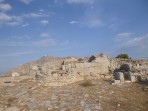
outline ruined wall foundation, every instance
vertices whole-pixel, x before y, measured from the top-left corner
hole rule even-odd
[[[38,65],[32,65],[26,66],[25,65],[26,69],[21,70],[21,68],[15,69],[11,74],[12,77],[7,78],[8,80],[15,81],[19,78],[19,80],[22,80],[28,77],[28,78],[32,77],[34,81],[35,80],[46,86],[60,86],[65,85],[79,81],[89,79],[110,79],[110,80],[114,79],[114,83],[116,84],[123,83],[127,81],[134,82],[140,79],[141,80],[148,80],[148,61],[144,60],[138,60],[124,59],[108,58],[107,56],[103,55],[94,55],[89,58],[85,59],[78,59],[74,58],[62,61],[64,62],[60,64],[56,64],[49,62],[44,63],[46,64]]]

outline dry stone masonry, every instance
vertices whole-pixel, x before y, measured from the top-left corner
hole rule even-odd
[[[78,81],[90,79],[105,79],[114,80],[114,84],[118,84],[126,82],[130,82],[143,81],[148,80],[148,61],[146,60],[139,60],[125,59],[109,58],[105,55],[103,54],[99,54],[101,55],[92,55],[91,57],[77,58],[73,57],[63,58],[55,58],[50,56],[46,56],[36,62],[32,63],[25,64],[16,68],[8,73],[5,77],[1,77],[2,81],[1,82],[9,83],[18,82],[26,80],[33,81],[38,81],[40,85],[41,84],[45,86],[61,86],[76,82]]]

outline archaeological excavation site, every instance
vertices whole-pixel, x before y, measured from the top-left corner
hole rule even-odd
[[[89,57],[77,58],[79,57],[55,57],[47,55],[39,59],[39,60],[21,65],[10,71],[0,77],[0,111],[148,111],[148,60],[142,59],[132,59],[110,58],[103,54],[96,54]]]

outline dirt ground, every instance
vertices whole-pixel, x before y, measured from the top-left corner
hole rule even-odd
[[[0,111],[148,111],[148,83],[128,83],[117,85],[111,85],[111,82],[107,80],[91,80],[90,85],[82,85],[86,81],[81,81],[76,83],[65,86],[59,87],[47,87],[41,86],[36,82],[27,82],[17,83],[9,85],[1,85],[0,88]]]

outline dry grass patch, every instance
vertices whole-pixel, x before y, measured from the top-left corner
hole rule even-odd
[[[91,80],[85,80],[84,82],[80,84],[80,85],[84,87],[88,87],[93,85]]]

